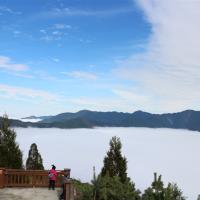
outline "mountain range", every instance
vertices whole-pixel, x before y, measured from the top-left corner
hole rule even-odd
[[[141,111],[137,111],[132,113],[114,112],[101,112],[85,110],[80,111],[75,113],[66,112],[68,113],[63,113],[53,116],[46,116],[38,117],[34,116],[23,118],[24,119],[42,119],[38,122],[24,122],[20,120],[16,120],[12,119],[10,120],[11,126],[16,127],[28,127],[49,128],[55,127],[58,128],[82,128],[105,127],[138,127],[161,128],[187,129],[189,130],[200,131],[200,111],[189,110],[181,111],[183,112],[160,114],[153,114]],[[0,121],[2,120],[0,117]]]

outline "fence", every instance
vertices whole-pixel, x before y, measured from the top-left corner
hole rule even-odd
[[[4,169],[0,168],[0,188],[7,187],[48,187],[48,181],[49,183],[48,176],[48,171],[46,170],[24,170],[8,169]],[[56,183],[56,187],[60,187],[61,185],[61,179],[63,174],[68,173],[70,176],[70,169],[65,169],[67,170],[57,170],[58,176]]]
[[[44,170],[24,170],[10,169],[0,168],[0,188],[11,187],[48,187],[49,181],[48,176],[48,172],[50,171]],[[65,200],[75,200],[76,198],[76,191],[71,181],[67,181],[69,182],[65,183],[64,192]],[[70,169],[66,169],[64,170],[57,170],[58,176],[57,180],[56,181],[56,187],[61,187],[61,183],[62,175],[67,174],[69,178],[70,176]]]

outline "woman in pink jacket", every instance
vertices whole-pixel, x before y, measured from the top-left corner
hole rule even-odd
[[[55,184],[57,176],[57,173],[55,169],[57,168],[53,165],[52,164],[52,168],[49,172],[49,176],[48,174],[49,178],[49,191],[51,189],[55,190]]]

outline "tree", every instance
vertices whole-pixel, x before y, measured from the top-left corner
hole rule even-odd
[[[93,185],[89,183],[82,183],[81,181],[73,179],[72,182],[76,189],[77,194],[77,198],[75,199],[80,200],[94,200],[93,195]]]
[[[161,175],[157,178],[157,173],[154,173],[154,181],[152,183],[150,188],[146,189],[143,195],[143,198],[141,199],[146,200],[163,200],[164,198],[163,194],[164,186],[164,185],[161,179],[162,178]]]
[[[108,176],[112,177],[116,176],[119,177],[122,182],[125,182],[127,178],[127,162],[126,158],[122,156],[121,150],[122,146],[120,139],[115,136],[110,141],[110,148],[105,158],[104,159],[104,165],[101,172],[101,175],[104,176],[108,175]]]
[[[0,135],[0,167],[3,167],[13,169],[19,169],[23,168],[23,164],[22,153],[16,141],[16,132],[12,129],[10,127],[9,120],[7,115],[4,115],[1,122]]]
[[[31,170],[42,170],[44,169],[43,162],[42,158],[39,152],[38,153],[37,145],[34,143],[33,143],[30,148],[28,158],[26,162],[26,169]]]
[[[183,196],[181,191],[176,184],[174,184],[168,183],[168,186],[165,188],[163,183],[161,179],[162,178],[161,175],[157,178],[157,174],[155,172],[154,175],[154,180],[149,188],[145,190],[143,195],[142,196],[142,200],[185,200],[185,197]]]
[[[164,199],[167,200],[185,200],[185,197],[183,197],[182,192],[178,187],[177,184],[173,184],[169,183],[167,187],[167,188],[164,189]]]
[[[99,175],[96,181],[95,187],[96,191],[95,192],[96,196],[95,196],[94,200],[139,200],[140,198],[140,192],[138,191],[136,191],[135,186],[132,182],[127,179],[124,183],[122,183],[120,177],[115,176],[111,177],[107,175],[103,176]]]

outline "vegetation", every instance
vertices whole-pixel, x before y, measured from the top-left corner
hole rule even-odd
[[[139,200],[140,198],[139,193],[140,195],[140,192],[135,190],[135,185],[130,181],[128,179],[124,182],[121,181],[120,177],[115,176],[111,177],[107,175],[105,176],[103,176],[99,175],[96,181],[93,181],[93,194],[94,198],[92,199],[99,200]]]
[[[21,151],[19,148],[19,146],[16,142],[16,135],[15,131],[10,128],[9,120],[7,115],[4,115],[2,119],[0,131],[0,167],[3,167],[12,169],[18,169],[23,168],[22,152]]]
[[[98,112],[86,110],[84,110],[74,113],[63,113],[58,115],[42,117],[43,119],[42,121],[35,123],[27,122],[23,122],[19,120],[11,120],[11,125],[17,127],[27,127],[50,128],[54,127],[61,128],[92,128],[96,126],[105,127],[103,126],[116,127],[143,127],[160,128],[162,127],[180,129],[186,129],[200,131],[200,111],[186,110],[182,112],[175,113],[159,114],[153,114],[141,111],[137,111],[133,113],[111,112]]]
[[[93,185],[89,183],[82,183],[81,181],[77,180],[73,179],[75,180],[72,180],[73,183],[77,191],[78,199],[81,200],[94,200],[93,195]]]
[[[183,197],[182,192],[178,187],[176,184],[171,184],[170,182],[166,188],[165,189],[164,184],[161,179],[161,174],[157,179],[157,175],[155,172],[154,177],[154,181],[152,182],[152,186],[145,190],[144,194],[142,196],[142,200],[185,200],[185,197]]]
[[[121,151],[122,145],[120,139],[116,137],[113,137],[110,142],[110,149],[107,153],[106,157],[104,159],[104,165],[101,172],[101,176],[115,177],[119,177],[120,179],[123,183],[126,182],[127,178],[127,162],[126,158],[122,156]]]
[[[26,162],[26,169],[31,170],[42,170],[44,169],[43,162],[42,158],[39,152],[38,153],[37,145],[34,143],[33,143],[30,148],[28,158]]]
[[[94,175],[93,179],[91,183],[81,183],[80,181],[76,181],[75,185],[78,191],[78,200],[138,200],[185,200],[184,196],[183,196],[181,191],[176,184],[169,183],[165,188],[160,175],[157,179],[157,173],[154,174],[154,180],[149,188],[146,189],[143,194],[135,188],[135,185],[127,175],[127,162],[126,158],[122,156],[121,151],[122,145],[120,139],[116,137],[113,137],[110,142],[110,148],[106,155],[104,159],[104,164],[100,174],[96,178],[95,169],[94,171]]]

